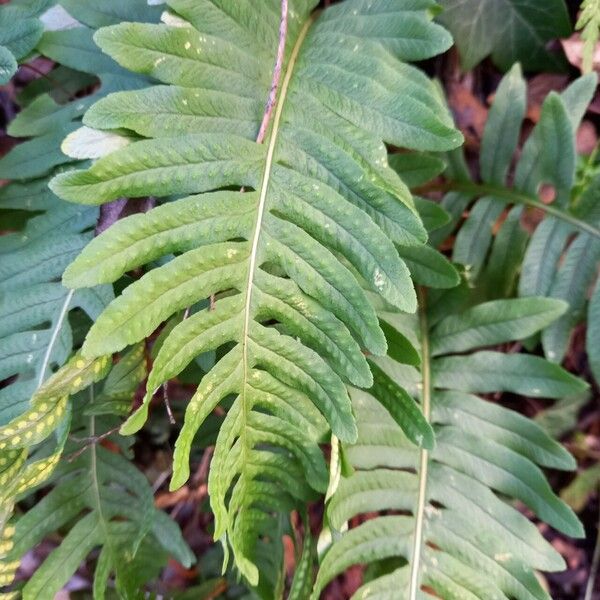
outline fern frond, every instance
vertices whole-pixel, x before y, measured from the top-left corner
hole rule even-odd
[[[49,478],[59,462],[70,427],[69,396],[105,375],[108,364],[108,358],[88,361],[77,355],[67,362],[79,340],[74,331],[85,330],[84,319],[94,320],[113,297],[111,286],[99,286],[89,290],[70,291],[59,283],[64,269],[92,237],[92,230],[98,219],[98,209],[73,206],[62,202],[47,188],[48,181],[57,166],[74,161],[60,152],[60,144],[66,133],[77,128],[77,122],[90,103],[89,99],[72,99],[95,80],[69,72],[70,79],[57,84],[62,72],[59,66],[47,80],[36,80],[18,97],[24,108],[8,127],[9,135],[34,138],[18,145],[0,160],[0,173],[14,182],[0,188],[0,211],[22,211],[24,226],[18,231],[0,236],[0,382],[0,530],[7,540],[0,549],[0,587],[10,584],[22,556],[14,553],[14,521],[8,525],[15,503]],[[43,1],[0,8],[0,30],[7,14],[12,14],[11,33],[19,35],[27,22],[22,10],[40,14],[52,3]],[[120,402],[122,413],[123,395],[127,392],[126,373],[117,378],[116,368],[111,385],[105,385],[105,400],[110,403]],[[38,21],[38,34],[31,44],[39,51],[48,35]],[[96,98],[106,94],[114,83],[114,78],[96,93]],[[53,32],[55,51],[60,49],[61,32]],[[43,84],[50,81],[61,89],[46,90]],[[127,77],[122,74],[118,88],[127,87]],[[86,57],[101,56],[100,50],[96,48]]]
[[[52,4],[52,0],[44,0],[29,4],[22,3],[18,5],[4,6],[0,7],[0,85],[6,84],[16,72],[18,67],[18,62],[26,58],[35,47],[43,32],[43,25],[39,18],[42,13]]]
[[[600,4],[599,0],[583,0],[580,7],[581,13],[576,24],[576,29],[581,31],[581,38],[584,42],[582,69],[583,73],[588,73],[592,72],[594,64],[594,54],[600,35]]]
[[[86,404],[81,392],[104,378],[110,369],[100,398],[113,398],[114,394],[136,389],[145,375],[139,368],[139,349],[135,349],[111,369],[109,356],[88,361],[76,355],[41,387],[33,397],[31,409],[0,429],[1,477],[3,483],[0,508],[5,515],[11,513],[13,502],[33,487],[46,482],[51,475],[54,481],[53,490],[4,532],[12,537],[0,561],[6,577],[2,585],[8,584],[20,559],[52,532],[70,525],[67,535],[26,584],[22,592],[23,598],[53,598],[94,548],[102,548],[97,564],[94,586],[95,597],[103,598],[108,586],[109,575],[115,572],[117,589],[124,595],[136,593],[147,580],[140,576],[138,550],[150,536],[155,552],[157,542],[163,549],[158,555],[171,554],[188,567],[194,560],[174,522],[154,506],[151,490],[146,479],[125,457],[105,449],[98,443],[106,430],[114,429],[114,417],[96,417],[104,411],[93,402]],[[49,457],[26,463],[27,448],[44,441],[54,431],[58,431],[58,441]],[[74,425],[70,426],[69,399],[73,395],[78,405]],[[72,460],[58,462],[66,442],[66,453],[73,452]],[[69,432],[75,440],[83,438],[84,447],[66,439]]]
[[[92,238],[99,211],[92,207],[77,207],[60,201],[47,187],[56,167],[74,161],[60,151],[60,145],[66,134],[78,128],[83,114],[92,103],[115,89],[138,88],[145,80],[122,69],[93,44],[93,25],[99,17],[91,2],[81,2],[72,12],[83,24],[64,31],[41,31],[32,43],[38,52],[57,61],[68,63],[74,39],[85,45],[85,52],[77,53],[72,66],[101,77],[101,87],[93,96],[72,99],[90,85],[88,78],[79,83],[75,78],[71,97],[56,99],[54,91],[35,94],[7,128],[11,136],[33,138],[18,145],[0,160],[0,175],[13,181],[0,189],[0,210],[20,210],[29,212],[24,228],[0,238],[0,298],[0,380],[12,378],[11,384],[0,389],[0,424],[4,424],[24,410],[34,392],[48,374],[65,363],[73,350],[72,329],[68,319],[74,311],[82,310],[93,322],[113,297],[111,286],[101,286],[72,293],[59,282],[64,270]],[[26,18],[18,11],[31,11],[32,15],[42,14],[51,3],[44,1],[0,8],[0,16],[16,11],[22,16],[12,20],[26,25]],[[133,4],[128,7],[115,7],[103,14],[105,21],[118,22],[134,8]],[[155,8],[143,7],[141,2],[135,2],[136,14],[157,17]]]
[[[108,588],[109,575],[115,573],[117,590],[124,596],[138,593],[140,583],[135,572],[139,568],[137,554],[143,541],[149,537],[156,553],[174,552],[177,559],[188,567],[194,561],[177,527],[166,515],[154,507],[151,489],[146,479],[127,459],[102,447],[94,439],[108,425],[93,415],[85,428],[74,428],[73,435],[89,437],[92,441],[88,450],[71,462],[62,464],[55,474],[56,482],[52,490],[17,522],[11,557],[18,559],[53,532],[76,520],[61,543],[46,559],[23,588],[23,598],[52,598],[70,578],[82,562],[95,547],[102,548],[97,562],[94,584],[95,598],[103,598]]]
[[[421,338],[422,370],[399,364],[389,358],[375,360],[393,376],[395,385],[404,387],[421,400],[423,410],[435,428],[437,446],[431,451],[416,449],[371,392],[352,391],[359,430],[358,442],[345,448],[346,457],[355,472],[342,478],[327,508],[329,523],[336,532],[344,531],[344,525],[356,516],[391,510],[337,535],[322,560],[312,597],[316,600],[328,581],[350,566],[396,558],[398,565],[360,588],[352,598],[482,598],[549,599],[532,571],[563,569],[563,559],[541,535],[536,526],[508,502],[520,501],[541,519],[568,535],[579,536],[584,532],[575,515],[552,491],[539,467],[571,470],[575,464],[573,458],[538,425],[518,414],[474,395],[481,392],[506,391],[555,398],[585,390],[585,384],[551,363],[532,356],[473,351],[478,348],[521,338],[547,325],[567,308],[561,301],[539,298],[531,298],[483,303],[463,313],[446,317],[433,326],[428,323],[427,309],[423,306],[419,320],[403,318],[396,321],[406,335]]]
[[[454,148],[461,140],[427,78],[401,60],[426,58],[450,45],[449,36],[429,19],[428,11],[379,1],[368,3],[352,0],[311,15],[315,1],[298,0],[290,4],[283,74],[274,112],[264,144],[255,142],[271,84],[281,6],[274,0],[256,5],[212,1],[170,0],[166,25],[123,24],[99,30],[94,40],[122,66],[163,82],[147,89],[114,94],[94,105],[84,116],[84,125],[101,130],[124,130],[145,137],[99,159],[88,169],[61,174],[50,183],[53,190],[66,200],[96,205],[123,196],[200,194],[164,204],[146,214],[124,219],[91,243],[65,273],[64,284],[77,288],[117,280],[123,273],[164,256],[176,256],[129,286],[95,322],[82,349],[86,357],[110,353],[147,337],[171,315],[215,295],[214,310],[202,309],[177,325],[167,337],[154,363],[143,405],[121,429],[130,435],[144,424],[153,391],[204,352],[223,349],[222,358],[202,380],[187,409],[185,422],[176,444],[172,489],[188,480],[190,446],[201,423],[227,395],[236,397],[220,430],[208,483],[218,538],[229,539],[239,570],[255,586],[259,575],[254,563],[255,544],[277,513],[286,513],[311,491],[288,474],[301,472],[314,490],[325,491],[328,473],[318,446],[329,425],[340,439],[352,441],[357,433],[345,382],[368,387],[373,379],[362,351],[385,354],[386,343],[374,310],[363,289],[363,284],[400,309],[414,311],[416,300],[409,272],[394,245],[421,245],[427,237],[407,188],[387,164],[384,141],[421,150]]]
[[[483,184],[473,183],[465,170],[446,173],[456,191],[447,195],[442,204],[452,215],[452,223],[432,235],[435,244],[441,242],[458,224],[473,198],[477,198],[457,233],[452,258],[465,266],[473,285],[479,286],[487,299],[509,297],[517,287],[519,296],[546,296],[567,301],[570,309],[541,333],[542,345],[547,358],[558,363],[564,358],[573,328],[584,319],[588,306],[588,290],[594,287],[597,277],[597,264],[600,257],[600,222],[597,208],[600,179],[596,172],[594,152],[584,169],[584,181],[578,182],[575,133],[595,90],[597,79],[595,74],[578,78],[561,95],[550,93],[543,104],[539,121],[527,140],[515,168],[513,188],[508,185],[509,168],[515,152],[524,114],[526,89],[519,66],[515,66],[501,82],[484,131],[480,173]],[[547,213],[532,235],[528,236],[519,223],[529,204]],[[542,185],[552,186],[556,198],[547,206],[536,199]],[[506,215],[505,206],[515,203]]]
[[[104,377],[108,364],[108,357],[87,361],[76,356],[38,388],[31,401],[31,408],[0,427],[0,480],[2,487],[0,494],[0,534],[7,539],[0,551],[0,588],[9,585],[14,577],[20,558],[12,555],[14,544],[14,525],[9,523],[17,499],[49,478],[57,466],[68,435],[71,416],[68,397]],[[32,454],[30,449],[43,442],[47,442]],[[55,431],[54,441],[48,438]]]

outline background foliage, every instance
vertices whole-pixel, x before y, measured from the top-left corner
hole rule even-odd
[[[0,7],[0,93],[11,148],[0,161],[0,290],[0,598],[55,598],[65,587],[89,597],[274,598],[548,598],[550,593],[594,598],[594,514],[598,485],[595,386],[600,375],[599,186],[596,145],[594,53],[600,20],[598,2],[585,0],[580,15],[563,1],[348,0],[335,3],[302,0],[228,3],[220,0],[129,1],[17,0]],[[573,23],[582,34],[578,77],[555,40],[570,36]],[[536,106],[532,96],[538,71],[566,73],[555,91],[544,88]],[[562,42],[571,63],[577,37]],[[559,440],[575,428],[566,448]]]

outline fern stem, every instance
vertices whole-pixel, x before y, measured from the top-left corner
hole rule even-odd
[[[279,31],[279,40],[277,54],[273,73],[271,86],[259,132],[256,141],[258,143],[263,143],[277,99],[277,93],[281,76],[285,54],[285,49],[287,38],[288,6],[288,0],[281,0],[281,17]]]
[[[269,183],[280,122],[286,95],[293,69],[303,42],[313,19],[309,19],[304,26],[296,42],[289,61],[287,71],[282,84],[280,96],[276,107],[271,134],[268,146],[257,211],[257,216],[252,237],[252,242],[249,260],[248,277],[246,288],[247,292],[245,307],[245,315],[243,337],[244,389],[247,378],[247,342],[249,334],[253,281],[256,269],[257,258],[260,235],[267,197]],[[282,9],[287,6],[286,0],[282,0]],[[278,84],[274,83],[271,89]],[[287,19],[287,11],[285,14]]]
[[[524,193],[504,187],[487,184],[481,184],[465,181],[454,181],[439,183],[433,183],[411,190],[416,194],[423,194],[436,191],[448,192],[452,191],[461,192],[473,196],[484,196],[503,201],[537,208],[555,217],[572,225],[578,229],[597,238],[600,238],[600,229],[586,222],[567,212],[553,206],[545,204],[537,199]]]
[[[112,539],[103,513],[98,476],[96,441],[94,441],[90,444],[90,475],[92,480],[93,494],[94,501],[98,512],[100,524],[104,532],[106,543],[110,551],[113,552],[112,543]],[[91,414],[89,423],[90,431],[90,437],[92,440],[96,437],[95,422],[95,416]],[[90,387],[90,404],[94,405],[94,387],[92,383]]]
[[[408,599],[416,600],[420,585],[420,567],[423,544],[423,531],[427,486],[429,452],[421,447],[419,454],[419,479],[418,496],[415,517],[415,526]],[[431,415],[431,381],[428,325],[426,313],[426,296],[424,288],[418,288],[419,322],[420,330],[422,361],[421,373],[422,381],[422,411],[425,418],[429,423]]]
[[[56,343],[57,338],[65,318],[75,290],[70,290],[66,297],[60,312],[59,316],[52,332],[50,340],[44,356],[38,377],[38,389],[44,381],[46,372],[48,368],[52,352]]]

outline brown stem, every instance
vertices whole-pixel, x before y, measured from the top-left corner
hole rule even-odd
[[[286,42],[287,38],[288,12],[288,0],[281,0],[281,16],[279,30],[279,40],[277,52],[269,94],[265,107],[264,113],[256,140],[257,143],[262,144],[265,138],[276,103],[277,95],[284,63]],[[209,310],[214,310],[216,302],[215,295],[211,294],[209,301]],[[244,192],[244,188],[241,188],[240,192]]]
[[[96,436],[96,435],[84,438],[80,438],[76,436],[70,435],[70,439],[76,442],[85,442],[85,445],[67,457],[66,458],[66,462],[71,462],[77,458],[87,450],[96,444],[107,438],[113,434],[119,431],[120,425],[102,434]]]
[[[47,79],[55,88],[60,90],[65,94],[67,98],[71,98],[72,96],[71,92],[65,88],[58,82],[53,78],[36,67],[28,63],[24,63],[19,66],[28,69],[39,75],[43,78]]]
[[[260,144],[263,143],[271,118],[276,102],[278,89],[282,71],[285,54],[285,50],[287,35],[288,11],[288,0],[281,0],[281,17],[279,29],[279,42],[277,52],[276,60],[273,72],[271,86],[263,117],[256,142]]]
[[[172,411],[168,395],[168,382],[165,382],[162,387],[163,393],[163,400],[168,417],[171,425],[175,425],[176,421]]]

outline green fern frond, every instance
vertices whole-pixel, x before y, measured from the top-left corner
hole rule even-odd
[[[0,551],[0,588],[11,583],[21,558],[14,550],[14,520],[9,523],[15,503],[50,478],[60,459],[70,426],[70,404],[67,397],[105,375],[108,358],[88,361],[77,355],[67,362],[86,319],[94,320],[113,297],[111,286],[99,286],[89,290],[69,291],[60,282],[64,269],[91,239],[100,212],[94,207],[77,207],[60,201],[48,188],[48,181],[57,166],[74,161],[60,152],[60,144],[66,133],[78,127],[77,122],[91,103],[90,99],[73,99],[94,81],[69,73],[70,79],[60,84],[59,66],[49,78],[35,81],[18,97],[24,108],[8,126],[10,136],[33,138],[18,145],[0,160],[0,174],[14,181],[0,189],[0,210],[24,215],[18,231],[0,237],[0,431],[0,531],[4,537]],[[123,415],[123,402],[130,403],[127,372],[119,374],[128,364],[140,375],[139,355],[135,367],[128,359],[136,359],[133,351],[113,371],[104,389],[105,410],[119,408]],[[21,11],[42,14],[52,3],[43,1],[0,8],[0,31],[6,15],[12,14],[11,31],[18,35],[27,22]],[[38,21],[38,34],[30,45],[39,51],[48,35]],[[106,75],[96,99],[109,92],[115,81]],[[60,50],[61,32],[54,32],[54,50]],[[118,88],[129,87],[126,76],[121,75]],[[86,57],[102,56],[97,48]],[[48,89],[39,83],[49,83],[60,88]],[[91,31],[82,26],[79,31],[88,31],[91,42]]]
[[[62,365],[73,352],[72,330],[66,313],[75,309],[81,309],[92,319],[96,318],[112,298],[112,291],[107,285],[72,293],[59,282],[64,269],[91,239],[91,234],[86,231],[96,223],[98,211],[64,205],[54,197],[43,200],[49,208],[46,212],[30,219],[22,231],[0,237],[0,255],[6,256],[0,267],[0,380],[15,378],[12,384],[0,390],[0,425],[22,412],[34,391],[54,367]],[[2,190],[2,198],[7,198],[14,192],[10,184]]]
[[[56,168],[74,160],[60,151],[60,145],[66,134],[80,127],[82,115],[93,102],[114,90],[141,87],[147,80],[124,70],[101,52],[92,39],[94,25],[100,17],[92,2],[66,6],[83,23],[65,31],[43,31],[30,43],[37,51],[50,58],[98,76],[101,81],[100,89],[89,97],[77,98],[90,84],[88,78],[80,82],[75,78],[71,97],[57,99],[55,90],[34,94],[7,128],[10,136],[33,138],[19,144],[0,160],[0,176],[13,181],[0,189],[0,210],[27,211],[25,226],[17,232],[3,235],[0,241],[0,288],[0,381],[11,378],[11,384],[0,389],[0,425],[5,424],[23,411],[36,389],[55,368],[63,365],[73,350],[72,329],[69,319],[72,314],[82,310],[93,322],[113,297],[111,286],[101,286],[72,293],[59,282],[64,270],[92,238],[100,211],[93,207],[77,207],[59,200],[47,187]],[[124,7],[113,7],[103,13],[104,22],[117,23],[135,10],[135,14],[157,19],[157,10],[137,0]],[[20,25],[28,24],[19,10],[41,15],[52,3],[43,1],[0,8],[0,26],[5,13]],[[72,52],[75,40],[86,51]],[[50,79],[56,86],[55,75],[53,71]],[[11,10],[21,15],[18,20]]]
[[[145,579],[139,580],[136,572],[140,567],[137,554],[142,544],[149,536],[153,549],[159,556],[169,552],[183,564],[189,567],[193,559],[176,525],[162,512],[154,508],[152,492],[145,477],[125,458],[102,447],[94,438],[110,426],[101,419],[91,416],[86,427],[75,427],[72,435],[90,437],[90,448],[74,460],[59,467],[54,477],[56,481],[52,490],[17,522],[10,558],[17,560],[51,533],[76,520],[60,544],[39,567],[23,588],[23,598],[51,598],[65,585],[82,562],[94,548],[102,548],[97,560],[94,582],[94,598],[103,598],[108,589],[110,574],[115,573],[117,590],[124,597],[138,592]]]
[[[37,2],[29,4],[22,3],[13,5],[5,5],[0,8],[0,85],[6,84],[16,72],[18,67],[18,62],[26,58],[36,46],[43,32],[43,25],[39,18],[43,12],[53,4],[53,0],[42,0]]]
[[[377,360],[392,376],[396,385],[404,388],[421,401],[423,411],[435,428],[437,446],[431,451],[416,449],[371,392],[355,390],[352,394],[359,429],[358,442],[345,448],[346,457],[355,472],[342,478],[327,508],[329,524],[339,533],[353,517],[391,510],[337,535],[322,560],[313,595],[314,600],[332,578],[353,564],[369,564],[395,557],[397,566],[363,585],[352,598],[470,598],[474,599],[507,598],[538,600],[549,598],[534,575],[534,569],[554,571],[564,569],[564,561],[527,518],[508,502],[520,501],[541,519],[568,535],[579,536],[584,532],[573,512],[554,495],[540,468],[571,469],[575,466],[573,458],[538,425],[517,413],[480,398],[474,394],[502,391],[556,398],[583,390],[586,385],[555,365],[537,357],[473,350],[528,336],[554,320],[567,308],[563,302],[538,297],[485,303],[430,325],[424,305],[419,320],[404,318],[396,320],[405,335],[420,338],[422,357],[421,371],[386,358]]]
[[[593,69],[594,54],[600,35],[600,0],[584,0],[581,4],[581,13],[576,24],[576,29],[581,31],[581,38],[584,42],[582,70],[585,73],[590,73]]]
[[[76,356],[37,389],[31,401],[31,408],[0,427],[0,482],[2,486],[0,493],[0,534],[6,539],[0,550],[0,588],[9,585],[12,581],[19,563],[20,556],[13,557],[15,527],[10,522],[16,500],[49,478],[57,466],[68,435],[71,416],[69,397],[103,377],[108,369],[108,357],[88,361]],[[31,449],[40,444],[37,449],[33,454]],[[54,439],[49,439],[54,431]]]
[[[400,309],[414,311],[416,300],[408,269],[393,245],[420,246],[427,237],[407,189],[387,163],[384,142],[422,150],[453,148],[462,141],[427,78],[401,60],[426,58],[448,47],[450,38],[423,9],[352,0],[311,15],[315,2],[298,0],[290,4],[284,68],[275,109],[264,144],[256,143],[278,45],[280,3],[273,0],[257,5],[212,1],[170,0],[165,25],[123,24],[99,30],[94,40],[122,66],[163,82],[144,90],[116,93],[95,104],[84,116],[84,125],[100,130],[125,130],[146,138],[100,158],[89,169],[60,174],[50,187],[65,200],[97,205],[122,196],[205,194],[180,199],[121,221],[91,243],[65,273],[64,284],[76,288],[114,281],[127,271],[165,256],[176,256],[129,286],[95,322],[82,349],[87,357],[114,352],[147,337],[171,315],[215,295],[214,309],[198,310],[171,330],[153,364],[143,405],[121,429],[129,435],[143,426],[153,392],[202,353],[223,348],[222,358],[202,380],[187,409],[185,422],[176,444],[172,489],[188,479],[190,446],[201,423],[227,395],[235,398],[220,431],[208,481],[217,537],[229,540],[240,572],[256,586],[259,574],[254,563],[255,544],[276,513],[286,513],[311,490],[325,491],[328,473],[318,446],[329,425],[338,438],[352,442],[357,433],[345,382],[368,387],[373,379],[362,351],[383,355],[387,344],[363,284]]]
[[[525,112],[526,87],[518,64],[502,80],[489,114],[482,141],[480,177],[483,183],[472,182],[466,169],[456,168],[462,158],[452,157],[452,166],[446,173],[452,190],[441,203],[452,215],[451,222],[432,235],[433,243],[439,243],[460,224],[453,250],[453,260],[464,265],[472,285],[479,287],[487,299],[509,297],[517,289],[520,296],[547,296],[569,302],[568,311],[543,331],[541,336],[544,353],[548,359],[558,363],[564,359],[573,328],[584,319],[591,306],[587,301],[589,289],[594,287],[597,277],[597,264],[600,257],[600,216],[597,209],[600,180],[595,170],[595,152],[589,159],[582,186],[578,180],[575,133],[593,95],[597,82],[595,73],[575,80],[562,94],[550,93],[543,104],[539,121],[527,139],[515,168],[512,187],[508,184],[511,162],[516,150]],[[529,205],[547,213],[532,235],[526,233],[520,222]],[[536,199],[543,184],[551,186],[556,196],[549,205]],[[462,216],[474,198],[479,198],[471,205],[467,219],[461,223]],[[516,204],[505,214],[506,204]],[[593,353],[595,348],[588,346],[588,352]]]
[[[110,398],[130,390],[127,405],[145,375],[139,368],[140,350],[134,349],[112,369],[109,357],[87,360],[76,355],[38,390],[31,401],[32,408],[0,429],[0,480],[3,484],[0,499],[0,510],[5,518],[11,514],[14,501],[34,487],[45,483],[52,476],[53,486],[50,492],[12,525],[6,526],[4,536],[11,537],[0,557],[0,570],[3,585],[9,584],[20,559],[52,532],[70,525],[65,538],[37,570],[22,590],[23,598],[53,598],[94,548],[102,547],[97,563],[94,590],[95,598],[104,598],[111,573],[115,573],[117,589],[125,596],[137,593],[147,579],[139,576],[149,565],[141,566],[137,551],[150,538],[156,557],[171,555],[188,567],[194,558],[185,544],[177,527],[164,513],[154,508],[153,497],[146,478],[124,457],[101,447],[98,440],[114,427],[114,417],[96,417],[104,412],[94,401],[87,404],[81,392],[103,379],[110,370],[99,399]],[[29,448],[44,441],[53,449],[48,457],[25,462]],[[72,395],[78,406],[72,427],[69,399]],[[58,462],[66,442],[65,454],[72,453],[72,459]],[[58,442],[54,444],[49,437],[56,430]],[[43,444],[33,457],[45,453]],[[76,440],[67,442],[67,432]],[[157,551],[157,543],[163,548]]]

